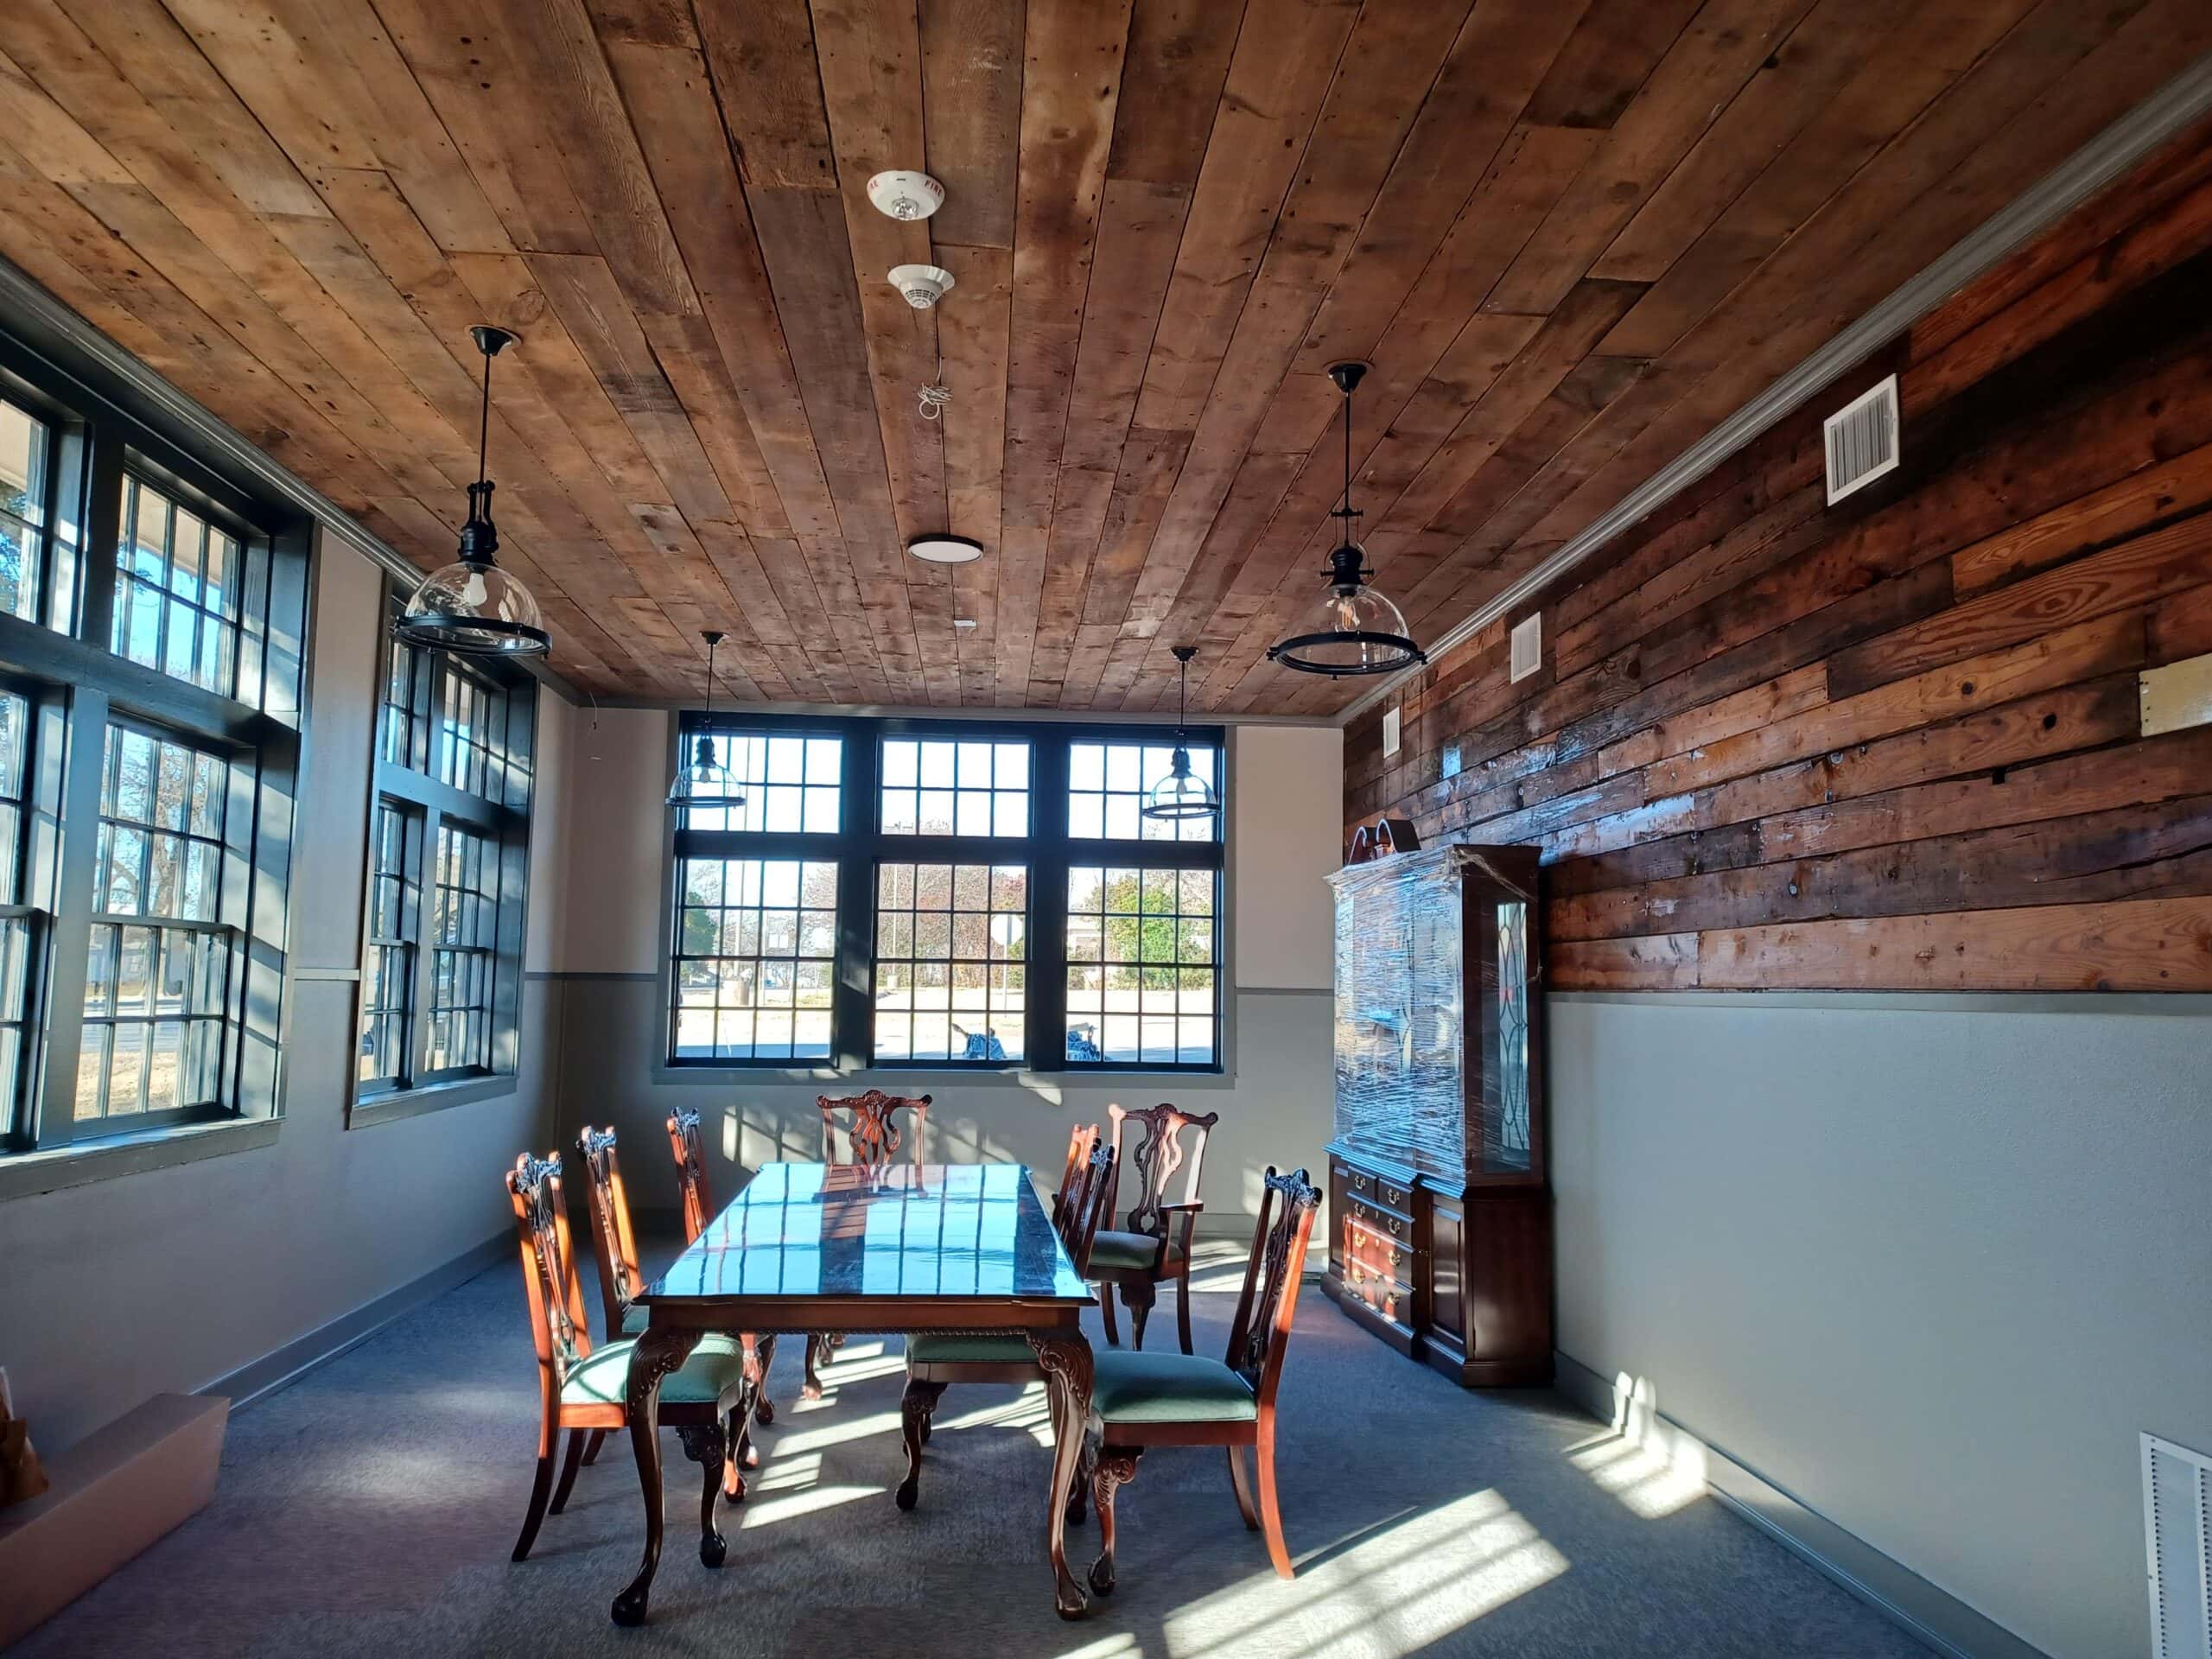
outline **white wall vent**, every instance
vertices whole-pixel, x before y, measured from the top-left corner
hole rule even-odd
[[[1384,712],[1382,727],[1382,747],[1384,759],[1394,757],[1399,753],[1401,746],[1402,723],[1402,711],[1400,707],[1393,706]]]
[[[1510,635],[1510,680],[1516,683],[1536,672],[1541,664],[1541,613],[1531,615],[1515,626]]]
[[[2212,1458],[2145,1433],[2140,1436],[2152,1659],[2212,1659]]]
[[[1825,420],[1827,501],[1830,505],[1899,466],[1899,409],[1897,376],[1893,373],[1868,391]]]

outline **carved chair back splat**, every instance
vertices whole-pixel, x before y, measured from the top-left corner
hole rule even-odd
[[[1117,1199],[1122,1175],[1129,1175],[1135,1190],[1125,1217],[1125,1230],[1161,1236],[1166,1232],[1169,1185],[1179,1170],[1187,1169],[1182,1200],[1187,1203],[1198,1200],[1204,1155],[1210,1130],[1218,1121],[1218,1113],[1187,1114],[1167,1102],[1147,1108],[1128,1109],[1114,1103],[1108,1108],[1112,1141],[1117,1154]],[[1137,1135],[1133,1146],[1124,1136],[1133,1124]]]
[[[1303,1169],[1281,1175],[1270,1166],[1263,1180],[1262,1209],[1255,1226],[1254,1245],[1232,1325],[1226,1363],[1252,1387],[1262,1416],[1271,1418],[1284,1354],[1294,1320],[1309,1239],[1321,1196]]]
[[[856,1166],[880,1171],[888,1167],[911,1136],[912,1160],[918,1171],[924,1162],[924,1132],[931,1095],[903,1098],[873,1088],[861,1095],[849,1097],[817,1096],[817,1106],[822,1116],[823,1161],[828,1164]],[[840,1114],[842,1117],[846,1153],[841,1157],[837,1145]],[[903,1129],[898,1119],[902,1111],[909,1120]]]
[[[1087,1274],[1093,1243],[1111,1193],[1117,1158],[1112,1145],[1101,1142],[1093,1127],[1087,1157],[1066,1197],[1058,1224],[1062,1242],[1078,1273]]]
[[[644,1287],[617,1150],[617,1137],[613,1128],[595,1131],[587,1125],[579,1135],[578,1148],[588,1182],[588,1198],[606,1314],[605,1332],[609,1340],[622,1333],[629,1307]]]
[[[669,1116],[665,1123],[679,1179],[686,1243],[695,1242],[713,1213],[703,1166],[700,1134],[701,1116],[696,1109],[681,1108]]]
[[[1077,1124],[1072,1128],[1062,1182],[1053,1196],[1051,1210],[1052,1218],[1056,1230],[1061,1229],[1065,1210],[1079,1177],[1085,1173],[1092,1152],[1098,1142],[1099,1132],[1097,1124]]]

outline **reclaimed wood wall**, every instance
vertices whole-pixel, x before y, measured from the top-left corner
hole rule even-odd
[[[1545,649],[1539,673],[1510,684],[1505,617],[1404,688],[1401,752],[1383,759],[1377,706],[1347,730],[1346,829],[1384,811],[1414,819],[1425,838],[1540,844],[1554,988],[1854,988],[1963,990],[2212,990],[2212,727],[2142,736],[2139,674],[2212,651],[2212,134],[2200,130],[1941,307],[1884,353],[1540,595]],[[1833,507],[1825,505],[1820,417],[1894,370],[1903,394],[1903,466]]]

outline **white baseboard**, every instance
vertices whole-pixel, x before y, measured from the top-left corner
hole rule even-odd
[[[1651,1414],[1671,1434],[1702,1452],[1708,1491],[1716,1500],[1948,1659],[2048,1659],[2039,1649],[1826,1517],[1663,1413]],[[1599,1421],[1618,1423],[1623,1420],[1615,1382],[1566,1353],[1555,1351],[1555,1389]]]

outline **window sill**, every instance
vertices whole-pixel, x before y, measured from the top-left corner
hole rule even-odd
[[[77,1145],[0,1155],[0,1202],[270,1146],[276,1141],[282,1119],[271,1116],[228,1119],[180,1126]]]
[[[448,1109],[513,1094],[518,1086],[518,1078],[512,1073],[490,1075],[389,1091],[355,1101],[348,1111],[346,1127],[350,1130],[407,1119]]]

